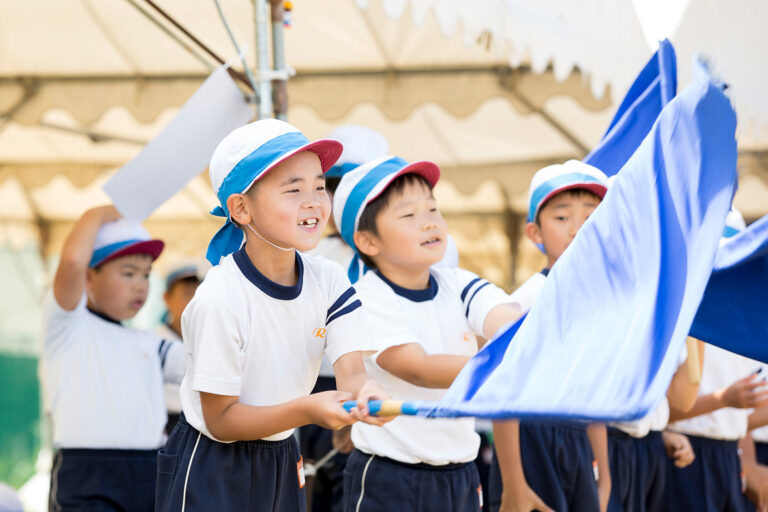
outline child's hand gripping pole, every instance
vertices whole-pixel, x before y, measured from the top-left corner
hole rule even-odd
[[[408,402],[393,400],[370,400],[368,404],[369,413],[374,416],[385,417],[403,415],[417,415],[417,409],[412,402]],[[344,409],[348,411],[357,406],[356,401],[345,401],[342,405]]]

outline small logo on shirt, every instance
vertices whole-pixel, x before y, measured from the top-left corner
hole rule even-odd
[[[324,328],[316,328],[313,333],[314,337],[320,338],[324,338],[326,334],[326,329]]]
[[[463,341],[468,342],[472,341],[471,340],[470,333],[469,331],[465,331],[463,335]]]
[[[297,463],[297,472],[299,484],[300,489],[304,487],[305,485],[305,475],[303,465],[303,455]]]

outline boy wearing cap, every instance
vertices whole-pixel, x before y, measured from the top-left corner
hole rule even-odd
[[[315,247],[321,236],[330,210],[323,174],[341,154],[341,144],[326,139],[312,143],[290,124],[272,119],[258,121],[237,129],[223,139],[212,156],[209,172],[220,203],[213,213],[227,219],[209,246],[207,257],[213,265],[181,318],[188,367],[181,389],[183,414],[158,458],[157,510],[254,510],[293,511],[305,509],[303,464],[293,432],[297,426],[313,423],[336,429],[360,419],[382,425],[384,420],[367,416],[366,404],[370,398],[386,396],[365,372],[360,351],[366,349],[366,339],[359,331],[365,320],[359,299],[338,264],[300,253]],[[324,351],[333,364],[340,390],[308,395],[316,379]],[[339,403],[356,397],[362,407],[347,413]]]
[[[494,422],[495,457],[489,478],[489,499],[492,511],[531,510],[605,510],[610,492],[610,480],[605,426],[566,421],[520,420]],[[548,266],[527,281],[509,297],[525,311],[529,310],[541,290],[549,270],[572,241],[579,229],[601,201],[607,190],[607,178],[600,170],[579,161],[573,160],[544,168],[534,175],[529,189],[526,234],[547,256]]]
[[[377,333],[380,341],[375,354],[365,360],[368,370],[394,398],[402,400],[439,400],[464,365],[477,350],[476,334],[489,338],[503,325],[518,318],[519,313],[502,290],[466,270],[433,267],[444,255],[447,235],[445,222],[437,209],[432,189],[439,177],[439,168],[430,162],[408,163],[398,157],[381,157],[344,175],[334,197],[334,217],[345,241],[357,250],[361,262],[372,268],[354,285],[368,314],[368,329]],[[428,419],[410,416],[400,416],[379,429],[359,423],[352,426],[352,440],[356,448],[350,455],[345,472],[344,491],[344,511],[411,511],[480,510],[483,501],[478,472],[474,462],[480,445],[473,418],[447,419]]]
[[[53,443],[56,450],[51,476],[50,505],[52,510],[153,510],[157,450],[162,444],[166,415],[163,393],[163,380],[180,382],[184,371],[182,347],[168,343],[151,333],[124,327],[122,322],[135,316],[147,298],[151,264],[163,249],[163,242],[152,239],[140,225],[122,219],[114,206],[104,206],[87,211],[76,223],[65,242],[50,294],[46,297],[44,305],[44,342],[41,368],[45,407],[53,419]]]
[[[181,320],[182,313],[193,296],[202,279],[203,273],[198,264],[188,262],[174,267],[166,276],[166,287],[163,297],[167,310],[160,325],[156,331],[164,340],[182,343]],[[165,386],[165,398],[168,415],[168,420],[165,431],[169,435],[178,421],[181,411],[180,388],[177,383],[167,382]]]

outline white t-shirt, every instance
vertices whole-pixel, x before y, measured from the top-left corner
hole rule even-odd
[[[354,255],[353,249],[349,247],[339,235],[331,235],[323,238],[317,246],[307,253],[316,256],[320,256],[337,263],[341,266],[344,272],[346,273]],[[324,354],[318,376],[325,377],[334,377],[333,365]]]
[[[173,382],[166,382],[164,386],[164,393],[167,412],[171,414],[179,414],[182,410],[180,394],[180,384]],[[156,334],[166,341],[182,345],[181,337],[169,326],[163,323],[156,330]]]
[[[189,423],[208,437],[214,439],[204,422],[199,392],[239,397],[240,403],[258,406],[277,405],[308,395],[315,383],[324,351],[332,364],[344,354],[356,351],[373,350],[375,346],[366,347],[366,323],[360,301],[340,265],[323,258],[304,254],[297,254],[298,280],[296,286],[283,286],[269,280],[254,267],[242,248],[225,258],[209,272],[182,315],[182,330],[186,356],[187,372],[181,387],[181,396],[184,414]],[[269,440],[282,440],[293,434],[291,429],[265,438]]]
[[[161,447],[167,416],[163,393],[163,380],[180,382],[184,372],[184,358],[182,346],[162,340],[153,333],[129,328],[87,310],[85,295],[73,311],[66,311],[58,304],[52,292],[46,296],[43,306],[44,338],[41,365],[45,409],[51,414],[53,421],[53,443],[56,448],[153,449]]]
[[[759,368],[761,364],[712,345],[706,344],[704,354],[704,363],[699,391],[699,395],[705,395],[727,387],[736,381],[748,376]],[[752,409],[722,408],[711,413],[671,423],[669,429],[677,432],[716,439],[727,440],[737,440],[745,436],[747,429],[747,421]]]
[[[546,271],[536,273],[530,277],[519,287],[509,295],[510,301],[519,305],[521,310],[525,313],[529,311],[540,293],[546,281],[546,277],[545,272],[549,273],[547,269]]]
[[[490,310],[497,305],[510,302],[507,293],[464,269],[432,268],[429,289],[421,290],[408,290],[391,283],[376,272],[368,272],[355,286],[364,304],[368,320],[367,329],[378,334],[377,354],[365,359],[367,372],[395,399],[439,401],[447,390],[420,387],[399,379],[376,364],[376,357],[389,347],[418,342],[427,354],[452,354],[472,356],[477,350],[476,334],[482,334],[484,321]],[[352,426],[352,441],[358,450],[407,463],[425,463],[436,465],[471,461],[476,457],[479,443],[472,418],[446,419],[430,419],[412,416],[400,416],[381,427],[358,423]]]

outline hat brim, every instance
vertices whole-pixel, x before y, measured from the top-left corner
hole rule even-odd
[[[274,161],[250,183],[246,190],[247,190],[268,173],[277,166],[293,156],[303,152],[311,152],[317,155],[320,160],[322,171],[324,174],[331,169],[341,156],[343,149],[342,144],[337,141],[328,139],[322,139],[312,142],[286,153]]]
[[[389,177],[386,183],[378,194],[370,198],[369,203],[381,195],[394,180],[399,177],[406,174],[417,174],[427,180],[431,187],[434,187],[438,181],[440,176],[440,170],[438,166],[432,162],[426,161],[420,161],[409,164],[401,169],[401,170]]]
[[[110,254],[101,260],[92,265],[93,268],[97,267],[117,258],[133,254],[145,254],[150,256],[154,262],[162,252],[164,246],[164,242],[160,240],[148,240],[139,242],[122,247],[118,250]]]
[[[592,182],[588,183],[579,183],[571,184],[556,189],[552,191],[541,200],[534,215],[534,221],[535,218],[541,210],[542,206],[559,193],[569,190],[574,190],[578,189],[590,191],[596,195],[602,200],[607,192],[608,188],[604,185]]]

